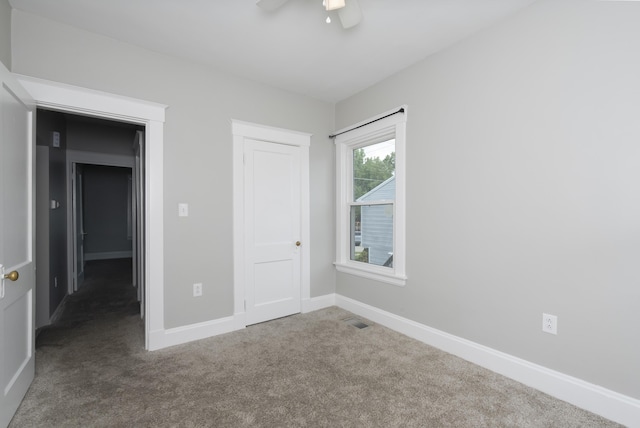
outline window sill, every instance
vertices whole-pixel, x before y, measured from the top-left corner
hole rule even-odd
[[[351,264],[339,263],[334,263],[337,271],[357,276],[390,284],[398,286],[405,286],[407,277],[404,275],[399,275],[392,272],[384,272],[372,267],[361,267]],[[382,268],[385,269],[390,269],[388,268]]]

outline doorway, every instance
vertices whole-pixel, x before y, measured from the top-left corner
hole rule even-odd
[[[73,256],[72,267],[74,292],[81,288],[84,282],[86,262],[96,260],[131,259],[132,270],[131,274],[133,287],[137,287],[135,272],[141,269],[137,266],[139,258],[134,258],[134,247],[144,229],[144,225],[133,227],[136,222],[134,206],[140,198],[133,180],[133,168],[73,162],[71,166],[72,205],[71,203]]]
[[[61,315],[64,297],[72,295],[82,288],[84,282],[86,262],[119,259],[128,259],[127,265],[133,267],[127,275],[135,288],[144,288],[144,274],[143,258],[138,251],[133,262],[134,249],[144,238],[144,219],[138,215],[142,212],[138,207],[144,198],[144,189],[138,181],[141,177],[133,173],[137,163],[142,162],[139,148],[143,126],[50,110],[38,109],[37,136],[37,219],[41,227],[38,236],[38,254],[36,318],[38,327],[43,327]],[[141,306],[140,315],[144,314],[142,299],[144,295],[139,289],[136,293]]]
[[[156,350],[168,346],[164,326],[164,215],[164,169],[163,153],[165,110],[169,106],[147,101],[140,100],[88,89],[25,76],[17,76],[18,83],[29,92],[38,107],[139,124],[145,128],[145,148],[142,163],[144,167],[144,184],[145,193],[143,214],[147,228],[143,244],[146,258],[144,263],[145,279],[144,292],[148,303],[144,308],[145,346],[146,350]]]

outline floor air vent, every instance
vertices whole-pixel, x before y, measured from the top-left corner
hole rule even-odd
[[[346,323],[361,329],[368,327],[369,325],[356,318],[349,318],[344,320]]]

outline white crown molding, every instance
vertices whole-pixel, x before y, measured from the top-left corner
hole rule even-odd
[[[107,117],[128,121],[132,118],[164,122],[166,105],[104,92],[46,80],[24,75],[14,74],[18,81],[37,102],[38,107],[43,107],[85,114],[92,114],[99,117]],[[97,104],[101,107],[96,108]]]

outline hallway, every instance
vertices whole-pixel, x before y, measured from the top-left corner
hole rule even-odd
[[[139,313],[139,304],[136,297],[136,290],[132,285],[131,258],[87,261],[85,282],[81,289],[67,299],[60,319],[54,324],[43,328],[36,337],[36,375],[33,383],[10,426],[39,426],[46,419],[48,426],[61,426],[69,424],[70,415],[87,412],[88,408],[118,393],[117,380],[132,362],[133,355],[144,353],[144,325]]]
[[[81,343],[71,343],[80,339],[84,330],[107,331],[111,330],[118,331],[122,334],[128,332],[126,341],[140,342],[140,347],[144,348],[143,335],[143,324],[140,319],[139,306],[136,296],[136,290],[132,285],[132,274],[131,259],[113,259],[88,261],[85,269],[85,280],[81,288],[67,299],[60,319],[54,324],[43,328],[36,338],[36,353],[47,347],[59,347],[64,345],[81,346]]]

